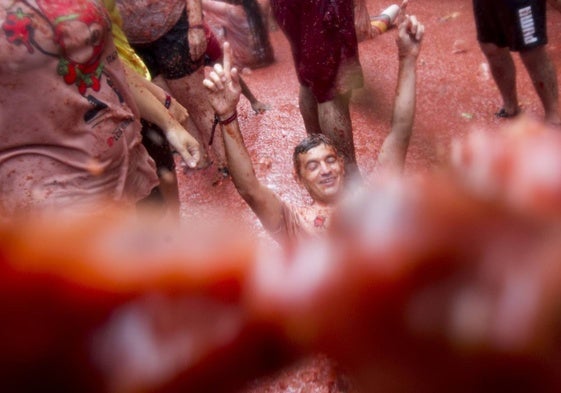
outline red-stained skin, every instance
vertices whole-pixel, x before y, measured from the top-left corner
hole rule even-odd
[[[493,132],[509,122],[493,116],[501,104],[499,94],[484,64],[485,59],[477,43],[471,0],[410,0],[406,12],[416,15],[427,29],[418,63],[417,107],[413,133],[405,167],[406,172],[434,170],[448,160],[450,142],[455,137],[462,137],[475,128],[484,128]],[[276,62],[270,66],[243,73],[244,79],[256,97],[272,108],[260,116],[252,111],[248,101],[242,98],[239,107],[239,120],[245,142],[252,157],[258,177],[273,188],[283,199],[296,204],[310,204],[311,200],[304,189],[296,183],[292,174],[292,149],[306,135],[298,106],[298,85],[288,44],[281,31],[272,29],[270,36],[275,53]],[[366,178],[371,176],[379,149],[390,127],[398,61],[395,41],[396,29],[392,28],[380,36],[359,43],[359,52],[365,78],[365,87],[354,92],[350,107],[354,131],[354,139],[359,167]],[[190,171],[185,175],[179,167],[180,194],[183,218],[188,220],[206,215],[227,216],[241,224],[250,224],[262,235],[262,228],[251,211],[239,196],[230,180],[222,180],[218,175],[215,166],[204,170]],[[526,71],[516,53],[514,58],[517,69],[519,100],[526,113],[533,117],[542,118],[543,110]],[[557,68],[561,70],[561,13],[548,5],[548,52]],[[375,15],[391,4],[389,0],[365,0],[370,15]]]
[[[3,237],[4,247],[0,259],[25,261],[42,254],[42,263],[65,272],[66,277],[60,277],[49,270],[28,263],[22,272],[7,264],[2,266],[0,292],[7,294],[0,298],[22,340],[10,340],[10,346],[3,345],[5,358],[11,361],[0,363],[2,371],[15,378],[30,378],[27,370],[18,367],[18,362],[38,359],[48,364],[53,362],[53,370],[60,370],[54,360],[60,361],[74,373],[59,375],[48,368],[38,371],[37,385],[57,386],[60,391],[77,391],[75,387],[99,379],[88,365],[86,339],[90,339],[91,327],[106,319],[116,305],[125,304],[141,292],[165,287],[175,294],[190,290],[206,294],[219,301],[225,298],[238,300],[243,273],[249,267],[243,264],[252,257],[242,253],[250,248],[227,243],[228,236],[214,231],[211,239],[216,258],[197,259],[197,247],[211,247],[196,240],[196,233],[202,231],[200,227],[192,228],[194,234],[176,239],[170,234],[168,243],[156,250],[166,265],[151,266],[154,270],[138,268],[151,261],[149,237],[141,233],[129,238],[123,235],[129,231],[115,231],[113,237],[101,236],[114,247],[108,250],[94,248],[91,235],[86,237],[77,228],[68,226],[66,236],[57,236],[52,224],[49,229],[34,227],[10,239]],[[506,122],[494,119],[492,115],[499,105],[498,93],[492,82],[478,73],[483,59],[475,39],[470,0],[411,0],[408,11],[418,15],[428,29],[419,63],[419,81],[417,115],[406,171],[429,171],[445,162],[449,143],[453,137],[466,135],[473,127],[483,127],[491,133]],[[310,203],[290,175],[292,147],[304,136],[302,121],[297,107],[297,85],[287,44],[280,32],[276,31],[271,34],[278,62],[267,68],[256,70],[245,78],[257,96],[273,108],[263,115],[253,115],[246,100],[241,103],[240,119],[246,143],[255,162],[258,176],[289,202]],[[366,78],[366,87],[355,94],[351,107],[355,129],[355,139],[359,164],[366,177],[372,170],[376,155],[389,126],[397,63],[393,29],[376,39],[360,43],[361,56]],[[456,228],[464,228],[476,238],[482,237],[474,223],[482,212],[474,208],[469,198],[455,199],[453,204],[436,203],[454,197],[453,189],[424,186],[438,197],[432,200],[434,205],[418,205],[416,211],[437,211],[436,219],[417,219],[414,234],[405,250],[443,261],[463,247],[472,250],[472,242],[465,241],[466,237],[449,233],[445,241],[430,230],[449,220],[449,211],[440,207],[449,205],[452,213],[458,211],[458,200],[463,203],[464,214],[458,214]],[[228,179],[216,184],[216,168],[212,167],[204,171],[193,171],[185,175],[180,172],[182,212],[186,219],[228,212],[227,216],[241,225],[240,221],[255,224],[256,232],[261,228]],[[389,319],[382,331],[396,340],[374,341],[390,358],[400,356],[389,343],[402,343],[403,353],[411,353],[409,344],[416,344],[421,354],[435,352],[438,365],[448,365],[448,348],[434,347],[429,333],[426,341],[414,341],[404,333],[400,320]],[[381,303],[367,304],[357,309],[375,311],[380,315],[393,315],[391,307],[385,308],[383,300],[392,298],[393,304],[402,305],[409,297],[391,297],[402,288],[416,290],[415,280],[403,280],[403,286],[389,284],[372,290],[364,280],[358,292],[347,291],[349,304],[341,300],[340,305],[357,304],[357,299],[379,299]],[[529,115],[542,116],[541,108],[528,79],[515,57],[519,70],[520,101]],[[531,232],[530,241],[519,246],[536,244],[539,251],[542,237],[530,227],[507,221],[509,231],[489,225],[485,226],[490,233],[504,233],[508,241]],[[239,346],[229,353],[245,353],[247,358],[235,358],[237,365],[250,364],[249,360],[261,360],[262,352],[247,353],[247,348],[261,340],[261,336],[250,329],[240,332]],[[561,57],[557,52],[561,15],[550,9],[549,21],[552,57],[558,68]],[[208,381],[220,383],[221,378],[206,374],[201,366],[183,377],[190,377],[194,388],[199,381],[208,388]],[[349,330],[368,313],[352,314],[350,322],[341,318],[333,320],[344,321],[336,332]],[[96,269],[77,256],[84,254],[107,263]],[[58,321],[80,314],[79,323],[67,324],[64,331],[59,330]],[[367,3],[372,14],[388,4],[372,0]],[[222,365],[235,360],[216,355],[208,360]],[[455,377],[449,370],[438,366],[436,377]],[[327,313],[322,323],[330,322],[329,318],[344,315],[340,308],[335,308],[333,314]],[[430,283],[437,270],[425,271],[421,269],[413,273],[425,274]],[[430,369],[414,367],[411,376],[416,377]],[[510,247],[500,251],[510,257],[520,250]],[[527,262],[518,267],[522,273],[537,265]],[[332,339],[334,352],[345,355],[345,346],[339,347]],[[451,53],[461,38],[464,53]],[[190,238],[184,254],[173,252]],[[427,299],[449,299],[437,291]],[[397,257],[394,262],[407,261],[407,253]],[[24,254],[10,254],[8,244]],[[90,384],[87,391],[101,391],[99,386]],[[403,277],[420,277],[404,269]],[[185,266],[185,254],[192,258],[192,264]],[[207,284],[209,276],[217,279],[214,286]],[[411,356],[404,365],[413,364],[418,360]],[[318,341],[331,339],[329,331],[324,337],[318,337]],[[470,267],[475,258],[468,252]],[[391,364],[387,364],[383,371],[392,371]],[[444,286],[441,292],[448,295],[448,287]],[[502,361],[491,356],[490,363]],[[525,370],[522,358],[520,364],[514,364]],[[232,278],[233,284],[219,277]],[[43,317],[39,326],[35,316]],[[483,269],[476,274],[484,275],[488,271]],[[343,292],[330,291],[333,297]],[[16,247],[25,239],[25,247]],[[347,337],[365,337],[350,333]],[[403,226],[398,230],[403,240]],[[421,224],[432,222],[428,229]],[[326,308],[333,303],[320,303]],[[355,274],[364,272],[359,266]],[[196,388],[183,391],[204,391]],[[253,296],[254,301],[265,296]],[[418,233],[424,235],[419,243]],[[15,359],[11,351],[22,359]],[[89,243],[89,252],[83,252]],[[450,248],[439,247],[446,243]],[[49,353],[52,346],[58,349]],[[547,287],[556,288],[552,282]],[[436,391],[430,389],[412,391]],[[96,283],[91,286],[79,284]],[[68,243],[75,247],[69,250]],[[367,278],[377,277],[372,273]]]

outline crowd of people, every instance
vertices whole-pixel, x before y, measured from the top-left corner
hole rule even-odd
[[[363,178],[356,158],[350,102],[353,91],[364,86],[364,75],[359,56],[356,18],[357,2],[314,0],[0,0],[0,126],[3,136],[0,146],[0,217],[3,221],[62,211],[83,215],[98,214],[117,208],[135,210],[147,204],[163,206],[169,214],[178,218],[180,201],[177,178],[176,158],[191,170],[216,167],[216,176],[230,181],[273,239],[288,248],[304,239],[323,236],[329,230],[336,211]],[[293,165],[298,183],[304,187],[314,203],[304,208],[290,205],[257,177],[238,120],[238,103],[243,93],[256,113],[266,113],[268,106],[254,95],[242,76],[242,69],[267,67],[276,61],[268,27],[272,19],[288,40],[299,85],[298,102],[307,137],[294,148]],[[478,43],[488,62],[502,101],[494,116],[511,119],[522,112],[516,89],[516,72],[511,52],[518,52],[544,108],[544,123],[561,128],[556,70],[547,53],[546,0],[493,1],[472,0]],[[406,13],[409,1],[403,0],[395,31],[399,63],[390,129],[376,158],[376,175],[402,173],[413,129],[416,106],[417,63],[425,33],[423,22]]]
[[[361,2],[337,1],[240,0],[112,1],[7,1],[2,8],[2,96],[11,98],[2,108],[2,127],[9,131],[1,144],[2,215],[8,217],[46,208],[95,206],[103,198],[109,204],[132,206],[147,200],[163,200],[177,214],[179,204],[174,153],[178,153],[189,168],[204,168],[214,164],[220,177],[231,178],[255,212],[274,210],[276,198],[264,198],[254,180],[241,185],[237,167],[248,167],[235,149],[226,154],[223,130],[237,123],[234,109],[225,118],[210,105],[209,92],[203,85],[206,67],[222,61],[222,45],[231,38],[229,62],[238,69],[246,67],[265,67],[275,61],[267,26],[272,19],[289,41],[299,85],[299,107],[309,141],[298,147],[295,156],[296,174],[319,204],[327,202],[313,194],[315,186],[305,181],[305,174],[297,164],[317,146],[331,146],[341,173],[359,178],[349,104],[352,91],[363,86],[363,73],[359,57],[355,12],[366,9]],[[512,117],[519,113],[514,64],[510,51],[518,51],[545,109],[545,121],[556,126],[560,123],[556,71],[546,51],[545,1],[499,2],[473,1],[478,40],[504,102],[495,116]],[[396,102],[391,131],[377,160],[390,162],[395,166],[405,158],[414,114],[414,88],[407,91],[407,103]],[[256,112],[263,113],[268,106],[255,97],[238,72],[236,79]],[[33,116],[22,115],[29,92],[34,91]],[[326,171],[338,184],[340,178],[322,164],[318,182]],[[279,229],[278,219],[267,220],[267,229]],[[399,75],[397,98],[401,98],[401,80]],[[401,3],[403,17],[408,0]]]

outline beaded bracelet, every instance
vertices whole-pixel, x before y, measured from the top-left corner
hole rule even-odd
[[[211,130],[211,134],[209,142],[209,146],[212,145],[217,124],[223,125],[227,125],[237,119],[237,110],[235,110],[231,116],[224,120],[220,120],[219,116],[215,113],[213,125]]]

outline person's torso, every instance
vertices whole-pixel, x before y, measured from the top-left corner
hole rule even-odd
[[[126,87],[123,71],[110,36],[110,23],[101,5],[95,1],[46,0],[38,1],[2,1],[0,39],[0,128],[2,135],[0,146],[0,186],[3,197],[4,210],[11,211],[28,205],[82,201],[104,195],[116,200],[142,197],[153,187],[156,179],[153,164],[140,144],[139,123],[135,116],[136,109]]]
[[[284,220],[282,230],[287,239],[291,242],[297,242],[306,238],[323,236],[329,228],[334,208],[323,207],[319,207],[315,205],[307,206],[294,206],[285,203],[283,206],[283,214]]]

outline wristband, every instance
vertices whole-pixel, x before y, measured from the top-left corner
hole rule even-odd
[[[234,110],[233,114],[231,116],[224,120],[220,120],[220,117],[216,114],[215,113],[213,125],[211,130],[211,134],[209,142],[209,146],[212,145],[217,124],[224,125],[226,125],[231,123],[232,122],[237,119],[237,110]]]
[[[168,94],[166,94],[165,100],[164,104],[165,108],[169,109],[170,108],[172,99],[170,95]]]
[[[192,24],[194,25],[189,25],[189,29],[203,29],[204,31],[204,25],[202,24]]]

